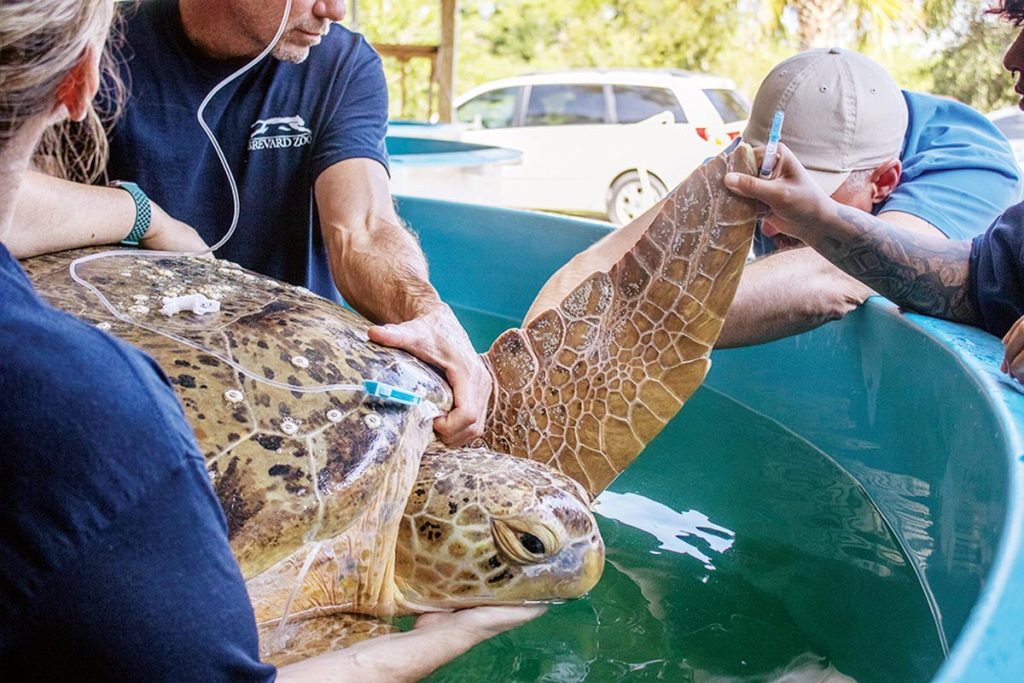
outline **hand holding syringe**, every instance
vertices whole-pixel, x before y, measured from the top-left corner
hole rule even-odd
[[[767,143],[763,150],[755,150],[761,158],[761,164],[757,175],[750,175],[734,172],[727,173],[723,181],[727,188],[738,195],[758,200],[761,204],[756,213],[756,225],[760,229],[763,218],[768,217],[771,221],[771,226],[765,226],[762,234],[768,237],[783,235],[808,244],[808,238],[821,232],[822,227],[837,211],[837,202],[824,192],[785,144],[779,142],[782,123],[782,113],[777,111]]]

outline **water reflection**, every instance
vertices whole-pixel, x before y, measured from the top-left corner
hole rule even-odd
[[[735,535],[733,531],[710,521],[706,515],[694,510],[679,512],[663,504],[634,493],[621,494],[608,490],[597,499],[596,513],[652,535],[660,541],[659,549],[690,556],[702,563],[707,570],[715,570],[712,558],[695,545],[682,539],[689,538],[705,547],[708,552],[722,554],[734,545]]]

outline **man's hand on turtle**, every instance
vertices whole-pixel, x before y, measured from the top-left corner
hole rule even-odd
[[[1016,380],[1024,382],[1024,317],[1020,317],[1011,327],[1002,340],[1005,350],[1004,358],[1000,370]]]
[[[201,252],[207,250],[207,245],[195,229],[183,222],[176,220],[154,203],[151,207],[152,211],[152,221],[149,228],[144,236],[140,241],[140,247],[151,250],[194,253]]]
[[[403,323],[374,326],[369,329],[369,340],[385,345],[403,349],[420,359],[442,369],[453,392],[453,408],[448,414],[435,419],[434,428],[442,442],[451,447],[465,445],[483,434],[492,386],[491,375],[472,345],[467,334],[447,305],[440,304],[426,314]]]

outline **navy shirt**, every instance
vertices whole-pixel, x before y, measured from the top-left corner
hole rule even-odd
[[[972,301],[981,321],[980,327],[1001,338],[1017,320],[1024,315],[1024,201],[1006,210],[992,225],[985,234],[975,238],[972,243],[969,272],[969,284]]]
[[[238,182],[241,204],[238,230],[218,255],[261,273],[304,287],[340,302],[330,273],[312,188],[318,176],[332,165],[349,158],[369,158],[386,165],[387,87],[380,59],[363,37],[335,24],[303,64],[291,64],[268,58],[221,91],[208,106],[205,117],[214,132]],[[150,0],[141,4],[127,21],[124,74],[131,91],[124,115],[112,133],[109,177],[134,181],[171,215],[192,225],[210,245],[218,241],[229,229],[233,210],[229,185],[213,147],[196,120],[196,111],[209,91],[249,60],[219,61],[205,57],[189,41],[182,26],[177,0]]]
[[[175,681],[270,680],[275,670],[259,662],[255,622],[241,574],[228,546],[226,525],[191,430],[165,376],[148,356],[105,333],[41,302],[11,254],[0,244],[0,398],[0,462],[0,680],[116,680]]]
[[[914,215],[933,225],[950,239],[970,239],[982,233],[1004,209],[1019,198],[1019,171],[1010,147],[1005,138],[985,116],[964,104],[943,98],[903,91],[909,114],[908,125],[900,158],[903,168],[900,180],[893,193],[873,209],[874,214],[891,211]],[[769,253],[775,249],[772,239],[758,233],[755,238],[755,250],[758,254]]]

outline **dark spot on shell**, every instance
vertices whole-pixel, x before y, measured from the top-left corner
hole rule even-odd
[[[239,440],[240,436],[239,434],[235,433],[232,432],[227,435],[227,438],[229,442],[235,442]]]
[[[229,539],[233,537],[245,524],[263,508],[264,502],[262,498],[246,494],[237,465],[239,460],[235,458],[230,463],[223,474],[217,478],[215,490],[226,517]]]
[[[220,361],[214,357],[209,355],[200,355],[198,358],[199,364],[207,366],[214,366],[219,365]]]
[[[497,556],[491,556],[487,563],[487,567],[491,569],[497,569],[501,564],[501,562]]]
[[[269,344],[265,341],[261,339],[257,342],[257,346],[262,349],[269,349]]]
[[[274,379],[275,374],[272,368],[265,366],[264,365],[263,370],[264,377],[268,379]]]
[[[279,301],[273,301],[264,306],[263,311],[264,314],[270,314],[285,311],[289,309],[291,305],[286,302],[277,300]],[[281,322],[286,322],[282,320]]]
[[[274,435],[258,434],[253,437],[264,449],[275,452],[280,449],[283,441],[282,437]]]
[[[176,379],[176,383],[181,386],[187,388],[196,388],[196,382],[194,377],[190,375],[186,374],[180,374]]]
[[[174,365],[178,367],[190,367],[190,362],[186,360],[181,359],[177,359],[176,361],[175,359]]]
[[[421,536],[425,536],[428,542],[436,542],[442,538],[441,526],[435,522],[427,521],[419,526],[419,532]]]
[[[453,515],[457,512],[459,508],[457,503],[453,501],[449,501],[449,514]]]

